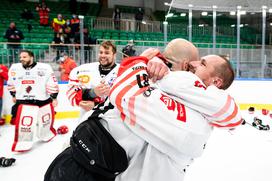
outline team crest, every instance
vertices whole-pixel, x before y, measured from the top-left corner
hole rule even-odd
[[[29,93],[31,92],[32,88],[31,86],[27,86],[26,88],[26,92]]]

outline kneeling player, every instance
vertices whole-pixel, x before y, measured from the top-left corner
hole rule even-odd
[[[16,125],[15,136],[14,143],[12,147],[12,151],[26,151],[30,149],[33,143],[35,136],[44,141],[48,141],[53,138],[56,134],[55,130],[53,129],[54,115],[54,108],[57,104],[57,97],[59,89],[56,78],[50,65],[34,61],[34,56],[33,52],[26,50],[22,50],[20,53],[20,63],[12,64],[12,65],[9,71],[8,88],[13,98],[14,104],[12,111],[12,123]]]

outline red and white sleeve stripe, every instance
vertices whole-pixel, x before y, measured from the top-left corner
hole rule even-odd
[[[46,90],[48,94],[58,93],[59,91],[58,81],[57,80],[54,74],[52,73],[47,83],[46,84]]]
[[[239,108],[232,97],[228,95],[227,99],[224,106],[221,107],[223,108],[216,113],[209,117],[210,123],[212,125],[216,127],[223,128],[233,128],[241,124],[242,122],[242,118],[240,113]]]
[[[144,78],[144,74],[147,75],[146,66],[146,64],[148,60],[144,57],[131,57],[133,58],[128,58],[123,60],[120,66],[117,79],[115,80],[110,92],[110,97],[112,104],[116,106],[116,108],[120,111],[122,120],[124,120],[127,115],[128,117],[128,114],[131,119],[136,118],[133,115],[134,98],[148,89],[148,86],[139,87],[139,82],[145,81]],[[124,99],[128,99],[128,104],[122,104]],[[129,110],[129,113],[125,113],[124,110],[124,106],[126,106],[125,110]],[[135,122],[135,120],[131,120],[131,122]],[[138,78],[137,80],[137,76],[138,74]]]
[[[80,101],[82,100],[82,90],[80,86],[76,85],[70,85],[69,84],[68,89],[66,93],[68,99],[72,106],[78,106]]]

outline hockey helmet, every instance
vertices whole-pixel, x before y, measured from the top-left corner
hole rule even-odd
[[[249,114],[253,114],[255,110],[255,108],[253,107],[249,107],[248,110]]]
[[[269,111],[268,109],[264,109],[263,107],[262,112],[263,115],[268,115]]]
[[[5,124],[5,119],[0,119],[0,126]]]
[[[60,134],[64,134],[68,133],[69,130],[67,126],[65,125],[60,126],[57,130],[57,133]]]

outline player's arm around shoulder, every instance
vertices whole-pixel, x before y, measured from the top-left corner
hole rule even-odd
[[[223,111],[225,114],[230,116],[235,117],[238,108],[235,102],[227,92],[218,88],[214,86],[210,86],[206,87],[200,79],[195,75],[193,73],[181,71],[177,71],[175,72],[171,72],[167,75],[161,80],[157,82],[158,87],[165,92],[181,99],[182,99],[184,104],[189,107],[202,113],[210,118],[217,119],[221,119],[220,116]]]

